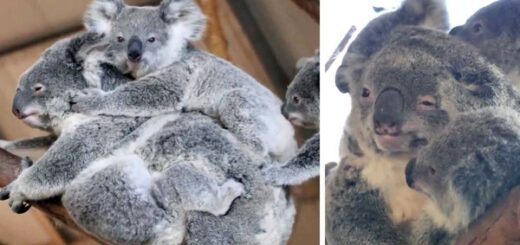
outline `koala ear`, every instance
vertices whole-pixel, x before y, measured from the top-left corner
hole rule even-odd
[[[346,68],[343,65],[339,67],[336,73],[336,85],[339,91],[343,93],[348,93],[350,90],[349,85],[346,78],[344,73]]]
[[[104,35],[100,35],[96,33],[92,32],[87,32],[76,37],[72,38],[67,47],[66,51],[65,64],[74,69],[79,70],[83,70],[83,62],[88,54],[93,50],[102,48],[108,45],[104,40]]]
[[[159,7],[160,14],[163,21],[171,25],[175,25],[176,26],[181,25],[185,27],[183,32],[182,32],[186,39],[190,41],[195,41],[199,40],[202,36],[204,32],[206,24],[206,19],[204,15],[198,5],[192,0],[163,0]]]
[[[84,17],[84,25],[87,30],[91,32],[96,32],[100,34],[109,34],[111,27],[111,22],[117,18],[117,17],[126,6],[122,0],[95,0],[88,8]]]

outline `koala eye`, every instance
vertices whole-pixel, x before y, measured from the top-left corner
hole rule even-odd
[[[125,38],[121,36],[118,36],[117,39],[118,42],[121,43],[125,41]]]
[[[156,40],[156,38],[154,37],[150,37],[150,39],[149,37],[147,41],[150,43],[154,43]]]
[[[432,167],[428,167],[428,173],[431,177],[432,176],[436,174],[436,170]]]
[[[362,93],[362,97],[367,98],[370,96],[370,90],[366,88],[363,88]]]
[[[36,84],[32,87],[33,93],[34,95],[38,96],[43,95],[43,94],[45,91],[45,86],[41,84]]]
[[[427,96],[419,96],[418,101],[417,110],[420,111],[428,111],[435,110],[436,106],[436,100],[433,96],[429,95],[425,95]]]
[[[483,29],[483,25],[479,22],[478,22],[474,24],[472,28],[473,32],[477,34],[481,33]]]
[[[299,96],[295,95],[292,97],[292,102],[297,105],[300,104],[301,101],[300,100]]]

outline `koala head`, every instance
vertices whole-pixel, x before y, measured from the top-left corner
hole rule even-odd
[[[195,41],[200,39],[204,31],[205,25],[205,18],[200,9],[193,0],[164,0],[158,7],[140,7],[128,6],[121,0],[95,0],[85,15],[84,22],[87,30],[105,35],[109,42],[109,46],[106,52],[107,60],[122,72],[131,74],[138,78],[179,60],[182,53],[190,41]]]
[[[282,106],[282,113],[289,120],[296,125],[304,127],[314,128],[319,127],[319,107],[320,101],[319,97],[320,77],[320,70],[319,53],[317,52],[315,56],[311,58],[301,59],[298,63],[298,67],[299,71],[289,86],[286,95],[286,100]]]
[[[449,33],[455,36],[466,42],[476,46],[482,54],[492,62],[500,67],[508,74],[512,68],[517,66],[520,58],[520,28],[520,0],[499,0],[481,9],[468,19],[464,25],[453,28]]]
[[[82,74],[82,63],[89,50],[99,45],[100,39],[99,35],[92,33],[87,33],[79,36],[59,41],[45,51],[34,65],[21,75],[14,99],[12,110],[15,115],[29,125],[41,129],[48,130],[50,126],[50,114],[59,112],[68,109],[68,90],[79,90],[87,88],[87,84]]]
[[[464,227],[472,220],[482,213],[491,204],[496,200],[497,196],[505,193],[497,193],[494,189],[510,189],[502,188],[502,184],[511,187],[516,180],[506,178],[505,171],[519,171],[513,167],[505,169],[503,162],[511,161],[517,166],[515,159],[518,154],[518,141],[520,126],[518,119],[519,115],[516,111],[501,107],[503,108],[489,108],[470,112],[462,114],[453,120],[447,128],[441,132],[424,148],[418,153],[416,159],[410,160],[406,168],[406,181],[409,186],[428,195],[455,224]]]
[[[503,103],[515,103],[518,96],[496,68],[481,57],[475,49],[441,32],[417,27],[406,27],[397,30],[387,44],[371,59],[359,81],[349,83],[352,103],[352,109],[348,122],[348,126],[357,139],[376,152],[383,154],[415,154],[418,149],[427,144],[431,137],[444,128],[455,114],[465,111]]]

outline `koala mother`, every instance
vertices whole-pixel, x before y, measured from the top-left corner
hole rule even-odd
[[[111,243],[124,244],[140,244],[154,241],[158,230],[178,229],[171,220],[179,219],[186,227],[186,232],[180,230],[187,244],[284,244],[289,236],[293,224],[294,207],[282,189],[265,185],[262,177],[257,169],[261,163],[230,134],[209,118],[195,113],[175,114],[154,118],[103,116],[92,117],[71,113],[66,91],[86,89],[88,85],[82,74],[82,55],[90,48],[88,34],[58,42],[46,51],[35,65],[24,74],[16,96],[13,110],[25,122],[35,127],[52,131],[60,137],[37,164],[23,171],[21,176],[31,174],[32,178],[17,179],[20,185],[6,189],[17,208],[25,201],[36,201],[64,195],[63,203],[77,223],[88,232]],[[166,213],[177,200],[175,195],[163,195],[174,187],[171,182],[190,173],[186,170],[170,173],[165,169],[189,163],[193,167],[207,167],[208,174],[215,172],[222,178],[232,178],[240,181],[245,187],[246,195],[235,200],[226,215],[218,217],[204,212],[188,212],[185,216],[178,213]],[[128,81],[114,70],[107,70],[103,77],[115,86]],[[110,166],[103,164],[121,154],[134,155],[138,159],[116,158]],[[148,164],[143,168],[133,168],[139,160]],[[194,191],[198,191],[199,182],[184,183],[192,186]],[[151,186],[146,178],[162,180]],[[163,227],[158,226],[156,220],[164,220]],[[152,131],[147,130],[146,124],[154,126]],[[171,117],[165,121],[160,118]]]

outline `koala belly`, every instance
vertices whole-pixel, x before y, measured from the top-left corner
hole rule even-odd
[[[372,158],[365,157],[361,158],[366,163],[368,162],[363,169],[362,174],[366,181],[373,187],[379,190],[386,203],[390,210],[390,216],[395,224],[399,224],[408,221],[417,219],[423,212],[425,207],[430,202],[427,196],[408,187],[405,178],[405,170],[406,162],[392,161],[383,157],[372,156]]]

